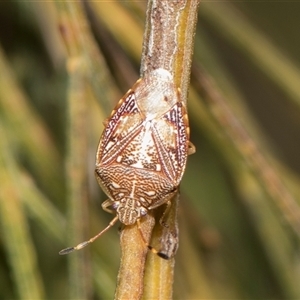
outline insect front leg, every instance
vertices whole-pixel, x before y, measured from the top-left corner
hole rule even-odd
[[[116,212],[115,211],[114,209],[107,208],[111,206],[116,202],[111,200],[112,199],[108,199],[101,204],[103,210],[112,214]]]

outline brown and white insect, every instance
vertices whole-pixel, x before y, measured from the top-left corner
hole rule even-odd
[[[151,210],[168,202],[177,191],[185,169],[189,147],[189,130],[188,119],[185,106],[181,99],[180,90],[174,85],[172,75],[165,69],[156,69],[137,81],[119,102],[106,123],[99,144],[96,156],[96,167],[95,171],[98,182],[109,198],[102,205],[103,209],[110,212],[116,211],[116,216],[104,230],[90,240],[73,247],[62,250],[59,254],[65,254],[82,248],[92,242],[119,220],[125,225],[135,224]]]

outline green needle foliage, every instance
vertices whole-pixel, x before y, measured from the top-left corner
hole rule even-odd
[[[79,3],[71,1],[44,2],[2,1],[0,5],[0,299],[113,299],[115,291],[120,257],[118,226],[114,227],[89,247],[66,256],[57,255],[61,249],[78,244],[102,230],[113,217],[102,210],[101,203],[106,199],[94,179],[95,153],[104,122],[119,99],[138,78],[139,74],[146,6],[146,1],[86,1],[83,10]],[[175,259],[174,299],[300,299],[299,275],[300,207],[300,65],[298,29],[299,25],[299,2],[225,2],[204,1],[200,3],[188,103],[192,142],[196,145],[197,153],[189,157],[181,188],[178,214],[179,218],[180,247]],[[152,286],[159,286],[160,292],[151,295],[165,295],[161,278],[153,279],[153,273],[146,270],[146,294],[150,298]],[[158,260],[156,267],[163,268]]]

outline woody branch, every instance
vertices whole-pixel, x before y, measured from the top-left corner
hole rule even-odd
[[[197,19],[197,11],[200,0],[173,1],[165,0],[150,0],[148,3],[147,16],[144,36],[142,57],[141,64],[141,78],[147,73],[158,68],[162,68],[168,70],[174,78],[175,85],[181,89],[182,100],[186,105],[188,88],[190,79],[191,63],[194,41],[195,27]],[[147,252],[141,241],[140,234],[135,226],[128,226],[121,232],[121,244],[122,254],[115,299],[139,299],[143,296],[146,299],[168,299],[172,298],[172,290],[174,266],[174,259],[166,261],[154,255],[149,256],[146,263]],[[142,228],[145,237],[149,243],[154,222],[154,218],[151,213],[144,218],[143,217]],[[177,224],[176,215],[178,201],[178,197],[174,198],[172,210],[172,226],[176,229]],[[155,239],[157,229],[152,234]],[[145,281],[143,277],[146,268]]]

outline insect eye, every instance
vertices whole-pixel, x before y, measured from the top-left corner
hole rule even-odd
[[[147,214],[147,210],[146,209],[142,207],[140,210],[140,212],[141,216],[145,216]]]
[[[115,211],[119,206],[120,202],[119,204],[119,201],[115,201],[114,203],[113,201],[112,207]]]

